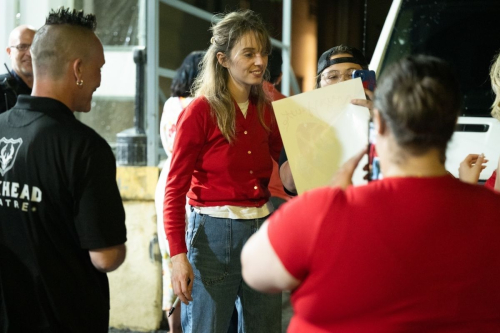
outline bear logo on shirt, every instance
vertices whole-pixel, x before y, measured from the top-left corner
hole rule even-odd
[[[19,151],[19,149],[23,142],[21,138],[17,139],[8,139],[4,137],[0,139],[0,172],[3,177],[6,172],[12,168],[14,164],[17,155]]]

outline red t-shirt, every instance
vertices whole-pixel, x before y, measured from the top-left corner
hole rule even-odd
[[[165,229],[169,244],[171,256],[187,251],[185,240],[185,202],[186,192],[191,206],[220,206],[229,205],[247,207],[260,207],[268,201],[270,194],[268,188],[269,178],[272,171],[272,158],[278,160],[282,147],[282,143],[276,120],[271,106],[266,106],[264,120],[270,131],[266,130],[259,121],[257,108],[251,99],[245,118],[236,103],[236,137],[232,145],[223,137],[210,110],[209,104],[205,98],[201,97],[194,100],[181,112],[176,127],[176,133],[164,200],[164,217]]]
[[[271,217],[268,232],[272,246],[288,271],[302,283],[291,295],[295,313],[288,332],[500,332],[500,195],[476,185],[465,184],[450,176],[434,178],[389,178],[358,187],[351,187],[344,191],[337,188],[324,188],[308,192],[284,205]]]

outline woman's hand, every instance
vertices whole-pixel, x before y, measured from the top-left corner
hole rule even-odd
[[[460,163],[459,172],[459,179],[464,182],[472,184],[477,184],[479,179],[480,172],[486,167],[484,164],[489,161],[484,157],[484,154],[470,154]]]
[[[373,105],[374,93],[371,91],[367,89],[364,89],[367,99],[355,99],[351,100],[351,102],[352,104],[368,108],[371,116],[372,116]]]
[[[171,279],[172,285],[174,292],[184,304],[188,305],[190,300],[191,302],[192,300],[191,294],[194,282],[194,275],[191,264],[188,261],[186,253],[181,253],[171,257],[172,265],[172,274]]]
[[[339,187],[345,190],[348,186],[352,185],[352,177],[356,168],[363,157],[367,152],[367,148],[365,148],[359,152],[354,156],[344,163],[334,176],[332,180],[330,185],[333,187]]]

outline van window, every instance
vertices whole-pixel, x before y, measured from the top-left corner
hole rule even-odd
[[[424,54],[436,56],[449,62],[456,70],[460,80],[464,104],[462,116],[486,117],[490,115],[490,107],[494,99],[489,78],[489,69],[493,56],[500,50],[500,0],[474,0],[470,1],[456,0],[443,1],[429,0],[403,0],[387,49],[381,69],[381,76],[389,64],[404,56],[414,54]]]

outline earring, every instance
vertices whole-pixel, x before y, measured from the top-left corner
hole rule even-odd
[[[83,86],[83,80],[77,80],[76,83],[77,86]]]

